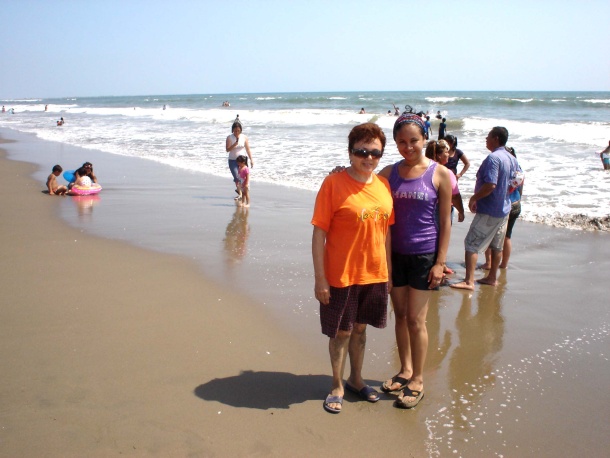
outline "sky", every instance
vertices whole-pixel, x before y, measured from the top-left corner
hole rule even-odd
[[[432,1],[340,0],[217,0],[0,0],[0,99],[140,95],[345,91],[443,91],[484,90],[610,91],[610,1],[518,0],[512,1],[436,0]]]

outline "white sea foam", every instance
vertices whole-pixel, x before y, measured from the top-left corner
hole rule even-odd
[[[396,117],[387,115],[387,100],[401,100],[382,93],[345,95],[339,94],[300,94],[295,96],[282,94],[242,95],[230,98],[240,107],[223,108],[210,96],[189,96],[187,103],[179,97],[161,97],[86,99],[65,99],[48,101],[48,112],[44,113],[45,100],[14,102],[15,114],[0,116],[0,125],[35,134],[44,139],[98,149],[109,153],[139,157],[161,162],[169,166],[228,176],[224,140],[237,113],[244,126],[244,133],[249,136],[256,164],[252,172],[254,187],[257,181],[270,182],[316,191],[328,172],[336,165],[347,164],[347,134],[353,125],[372,120],[384,129],[388,138],[387,148],[379,168],[400,160],[391,133]],[[526,176],[522,216],[525,220],[576,227],[606,225],[603,219],[610,214],[610,175],[602,171],[598,152],[610,139],[610,123],[597,108],[594,122],[585,120],[586,111],[576,113],[569,121],[561,120],[565,113],[559,112],[544,119],[522,119],[520,105],[497,105],[492,111],[496,116],[480,116],[498,96],[491,95],[472,108],[475,99],[468,96],[438,96],[422,96],[426,103],[456,103],[469,98],[466,108],[478,116],[449,117],[449,132],[458,135],[460,147],[471,161],[471,168],[459,182],[465,200],[473,193],[476,171],[486,155],[485,136],[493,125],[504,125],[510,132],[509,144],[515,147]],[[358,114],[359,107],[375,103],[380,109],[367,109],[367,114]],[[526,113],[535,118],[540,115],[534,105]],[[67,123],[59,129],[55,122],[62,115]],[[375,100],[365,104],[361,98]],[[439,123],[433,119],[433,130]],[[529,100],[526,96],[513,99]],[[230,97],[218,96],[222,101]]]

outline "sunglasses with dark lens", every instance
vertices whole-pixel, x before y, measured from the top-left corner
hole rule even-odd
[[[368,158],[369,154],[373,159],[378,159],[382,157],[384,152],[377,149],[370,150],[362,149],[351,149],[351,153],[355,156],[361,158]]]

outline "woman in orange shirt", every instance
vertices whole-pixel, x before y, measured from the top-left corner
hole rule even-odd
[[[325,179],[317,195],[312,222],[313,226],[312,251],[315,275],[315,295],[320,303],[320,318],[323,333],[329,337],[329,349],[333,378],[331,390],[323,405],[328,412],[337,413],[341,411],[344,393],[343,374],[346,358],[349,352],[351,372],[344,387],[370,402],[377,402],[380,394],[364,382],[361,374],[364,357],[367,324],[380,328],[386,327],[387,308],[391,267],[389,262],[390,248],[389,226],[394,222],[392,198],[388,181],[374,173],[385,148],[386,138],[380,127],[371,122],[354,127],[348,137],[348,150],[351,166],[341,172],[330,175]]]

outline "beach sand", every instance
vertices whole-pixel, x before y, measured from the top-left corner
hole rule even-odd
[[[610,445],[610,417],[606,387],[610,384],[608,286],[610,251],[608,234],[575,232],[518,222],[513,235],[513,257],[497,288],[478,286],[474,294],[443,288],[432,296],[428,321],[430,345],[426,370],[426,397],[411,412],[392,408],[392,395],[373,405],[348,394],[341,415],[329,415],[321,407],[331,381],[326,339],[319,332],[311,273],[309,220],[314,194],[264,185],[253,186],[253,206],[245,219],[234,207],[230,196],[217,190],[222,180],[190,174],[195,187],[187,204],[170,206],[181,197],[171,185],[160,185],[160,193],[140,201],[142,181],[156,181],[156,165],[140,160],[138,181],[110,177],[129,165],[124,160],[98,152],[87,152],[107,177],[99,202],[47,196],[41,192],[51,166],[74,153],[62,151],[35,165],[2,158],[0,195],[2,256],[0,260],[0,367],[3,375],[0,396],[0,456],[328,456],[340,453],[356,456],[605,456]],[[364,375],[374,387],[396,372],[397,360],[391,314],[387,330],[369,329]],[[453,227],[449,264],[463,276],[463,241],[470,219]],[[27,141],[3,144],[14,160],[38,154]],[[174,214],[149,222],[151,204]],[[47,142],[34,142],[47,153],[63,146]],[[247,244],[240,246],[243,232],[248,232]]]

